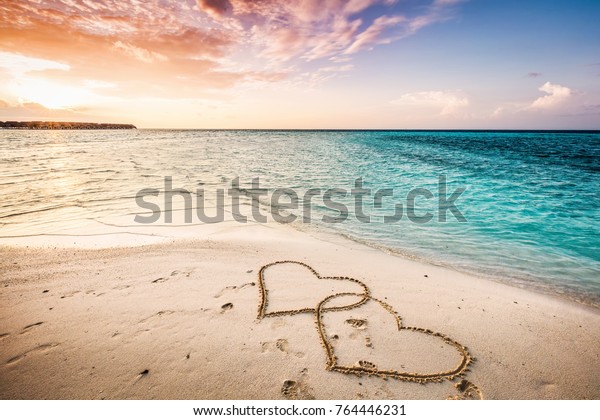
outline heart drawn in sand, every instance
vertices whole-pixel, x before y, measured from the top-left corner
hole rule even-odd
[[[258,319],[287,315],[293,315],[303,313],[314,313],[319,303],[328,296],[343,287],[344,295],[350,298],[348,302],[335,306],[321,307],[321,312],[347,310],[361,305],[368,300],[369,290],[365,284],[351,277],[333,276],[322,276],[306,263],[286,260],[273,262],[262,267],[258,274],[258,282],[260,294],[260,300],[258,310]],[[287,302],[291,302],[289,307],[282,307],[269,311],[270,300],[278,293],[286,298],[280,299],[275,298],[280,306]],[[310,286],[308,297],[302,304],[296,296],[301,289],[304,295]],[[293,283],[282,286],[286,281]],[[267,272],[272,272],[273,277],[269,276]],[[355,290],[360,293],[348,293]],[[276,273],[279,268],[280,272]]]
[[[326,369],[347,374],[376,376],[420,383],[450,380],[464,375],[468,370],[469,365],[475,360],[469,353],[466,347],[445,335],[428,329],[404,326],[401,318],[389,304],[372,297],[366,284],[349,277],[327,277],[319,275],[314,269],[305,263],[286,260],[267,264],[259,270],[258,277],[260,296],[258,319],[304,313],[314,313],[319,337],[326,354]],[[483,396],[475,385],[465,379],[456,386],[461,395],[449,397],[453,399],[478,399]],[[323,316],[335,318],[348,318],[342,323],[345,334],[328,336]],[[363,319],[358,316],[367,311],[368,304],[373,304],[377,311],[383,309],[383,317],[378,315],[373,318]],[[267,311],[271,290],[273,294],[276,308]],[[372,321],[385,324],[384,328],[369,329]],[[355,362],[341,362],[335,346],[342,357]],[[446,363],[451,366],[450,358],[456,360],[454,367],[446,368]],[[361,357],[367,354],[375,363]],[[277,308],[291,301],[290,307]],[[341,285],[345,285],[342,291],[335,291]],[[352,286],[358,291],[348,291]],[[363,343],[357,349],[355,343]],[[375,350],[381,344],[383,349]],[[277,288],[277,279],[281,282]],[[393,328],[388,333],[386,328]]]
[[[407,362],[402,359],[382,360],[385,364],[389,363],[389,366],[376,365],[369,361],[361,360],[353,365],[347,365],[339,364],[334,342],[328,335],[323,320],[324,313],[332,310],[335,306],[329,306],[332,301],[340,298],[355,297],[360,300],[361,295],[352,293],[339,293],[329,296],[322,301],[316,306],[315,317],[319,336],[326,353],[327,363],[327,370],[342,372],[346,374],[369,375],[422,383],[429,382],[439,382],[446,379],[451,380],[465,373],[469,365],[473,360],[466,347],[441,333],[417,327],[404,326],[400,317],[389,305],[368,295],[363,295],[362,305],[369,301],[377,304],[387,311],[394,321],[394,327],[400,333],[410,334],[414,333],[424,335],[421,337],[414,337],[428,342],[427,352],[430,353],[446,344],[447,352],[456,351],[459,361],[455,367],[435,372],[411,372],[397,369]],[[357,330],[364,330],[367,324],[366,320],[351,318],[345,321]],[[411,357],[418,360],[426,354],[418,352]],[[410,345],[401,341],[397,341],[398,347],[405,345],[410,349]],[[369,337],[367,346],[372,353],[373,342],[372,344]],[[396,337],[387,336],[391,341]]]

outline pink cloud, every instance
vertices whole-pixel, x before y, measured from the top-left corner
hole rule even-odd
[[[228,88],[245,81],[258,80],[275,80],[281,77],[281,71],[257,71],[224,68],[223,62],[238,44],[235,34],[211,24],[211,19],[199,11],[191,12],[193,1],[184,8],[185,3],[175,2],[165,5],[159,0],[150,0],[146,2],[113,1],[95,2],[74,0],[70,1],[47,1],[41,6],[34,1],[24,0],[17,2],[9,2],[0,7],[0,52],[15,53],[27,57],[29,63],[50,62],[64,65],[60,72],[38,71],[35,76],[72,86],[80,86],[90,79],[108,81],[116,87],[112,93],[126,98],[144,96],[177,97],[197,96],[208,90]]]
[[[6,2],[0,10],[0,28],[19,29],[23,31],[35,31],[38,26],[53,26],[71,34],[75,40],[79,34],[104,38],[112,43],[119,42],[117,49],[121,52],[137,57],[143,62],[156,62],[161,55],[169,59],[174,55],[202,56],[209,55],[214,59],[228,55],[236,48],[251,48],[263,57],[284,60],[300,57],[304,60],[313,60],[342,54],[352,54],[378,44],[390,42],[426,26],[446,18],[445,10],[450,8],[457,2],[453,0],[430,0],[429,6],[410,13],[402,3],[394,0],[188,0],[173,2],[158,0],[137,1],[129,0],[52,0],[41,3],[36,0]],[[379,15],[370,16],[368,20],[361,13],[378,5]]]
[[[351,54],[377,44],[388,43],[392,40],[388,38],[382,38],[382,35],[387,28],[395,26],[406,21],[406,18],[399,16],[383,16],[376,19],[367,29],[356,36],[354,42],[345,50],[344,54]]]
[[[47,0],[20,0],[4,2],[0,8],[0,51],[63,64],[67,70],[55,71],[48,69],[38,72],[37,76],[72,85],[82,84],[91,79],[109,82],[120,97],[145,96],[179,97],[188,95],[197,96],[204,91],[229,88],[243,82],[280,80],[293,70],[300,74],[304,62],[329,58],[334,62],[347,63],[350,56],[380,44],[392,42],[422,27],[447,18],[445,11],[455,2],[429,0],[429,6],[408,10],[403,2],[391,0],[185,0],[168,2],[164,0]],[[252,65],[234,61],[241,53],[252,57]],[[318,69],[327,67],[323,62],[311,70],[322,76]]]
[[[396,0],[267,0],[197,0],[199,8],[207,14],[233,27],[242,28],[237,35],[239,39],[250,39],[254,47],[258,47],[260,55],[267,58],[282,61],[298,58],[309,61],[341,54],[353,54],[380,44],[385,44],[412,34],[426,26],[445,20],[449,17],[447,10],[459,2],[455,0],[441,0],[431,1],[428,6],[419,8],[420,12],[411,14],[404,10],[407,8]],[[381,10],[380,14],[366,20],[361,13],[377,4]]]

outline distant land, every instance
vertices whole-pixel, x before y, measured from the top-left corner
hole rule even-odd
[[[7,129],[35,129],[58,130],[89,129],[96,129],[100,130],[109,129],[137,129],[136,125],[128,124],[104,123],[74,122],[65,122],[43,121],[0,121],[0,128]]]

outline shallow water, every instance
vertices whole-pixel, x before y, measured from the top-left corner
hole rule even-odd
[[[319,197],[313,200],[311,224],[378,246],[432,262],[574,296],[597,303],[600,299],[600,133],[489,132],[227,131],[169,130],[78,131],[34,131],[0,130],[0,191],[0,237],[16,236],[22,231],[44,233],[52,223],[75,224],[82,220],[144,212],[135,202],[136,193],[142,188],[164,189],[164,178],[171,175],[174,187],[193,191],[202,187],[210,198],[218,188],[228,189],[236,176],[247,193],[253,178],[260,177],[260,188],[292,188],[302,198],[307,189],[346,189],[347,197],[334,196],[334,200],[350,209],[348,219],[341,223],[323,223],[322,215],[335,217],[340,213],[326,206]],[[447,210],[445,223],[439,220],[439,176],[447,178],[447,197],[457,188],[465,189],[454,204],[467,221],[459,221]],[[369,224],[355,218],[355,198],[349,195],[358,177],[372,193],[364,197],[364,214],[372,216]],[[406,216],[411,204],[406,195],[416,187],[431,191],[432,198],[416,197],[414,214],[432,213],[432,221],[417,224]],[[381,208],[373,208],[373,195],[377,189],[393,189],[394,197],[384,197]],[[403,217],[397,223],[383,223],[383,215],[393,215],[396,204],[402,204]]]

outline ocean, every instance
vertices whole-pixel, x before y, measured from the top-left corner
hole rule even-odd
[[[148,214],[150,201],[162,208],[167,176],[173,187],[197,197],[200,190],[213,205],[217,200],[217,190],[223,191],[227,214],[232,212],[230,195],[241,195],[240,209],[250,216],[250,198],[255,197],[264,215],[270,210],[298,216],[293,224],[300,228],[331,232],[395,253],[514,284],[562,295],[600,307],[600,132],[409,131],[111,130],[37,131],[31,130],[0,130],[0,180],[0,240],[7,244],[14,237],[60,234],[62,228],[86,221],[121,215],[134,223],[136,215]],[[159,196],[148,195],[140,202],[140,191],[158,190]],[[181,195],[174,198],[178,208],[184,203]],[[195,215],[192,223],[201,223]]]

